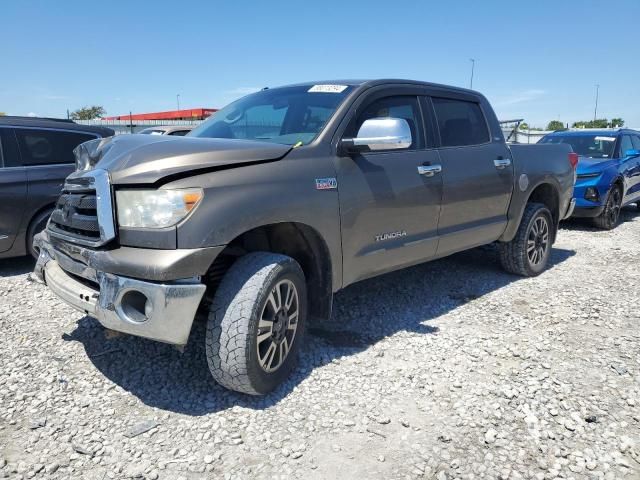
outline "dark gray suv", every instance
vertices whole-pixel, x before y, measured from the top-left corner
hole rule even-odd
[[[0,121],[0,258],[19,256],[29,253],[37,257],[33,244],[33,236],[43,230],[59,196],[66,177],[74,171],[74,148],[86,141],[114,135],[114,130],[107,128],[81,125],[65,120],[23,117],[1,116]]]

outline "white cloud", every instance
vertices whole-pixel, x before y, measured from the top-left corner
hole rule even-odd
[[[58,95],[46,94],[41,96],[43,97],[42,98],[46,100],[66,100],[70,99],[70,97],[62,95]]]
[[[496,106],[502,106],[502,107],[530,102],[538,99],[548,93],[544,90],[540,89],[528,89],[508,96],[499,98],[494,102]]]
[[[36,117],[40,116],[38,114],[33,112],[30,112],[26,115],[29,117]]]

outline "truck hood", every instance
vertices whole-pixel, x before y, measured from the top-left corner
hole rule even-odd
[[[578,175],[587,174],[598,173],[602,172],[608,168],[616,165],[617,160],[613,159],[603,159],[584,157],[580,156],[578,161],[577,172]]]
[[[94,167],[103,169],[109,172],[112,183],[117,185],[136,184],[153,184],[167,177],[174,177],[181,174],[194,174],[200,171],[206,171],[278,160],[284,157],[291,150],[291,146],[264,142],[243,140],[143,135],[121,135],[102,141],[94,155],[99,159]]]

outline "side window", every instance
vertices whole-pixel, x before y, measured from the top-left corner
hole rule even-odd
[[[490,142],[490,134],[483,114],[480,105],[474,102],[450,99],[446,98],[433,98],[433,103],[436,115],[441,139],[442,147],[478,145]]]
[[[618,158],[624,158],[626,157],[626,153],[628,150],[632,150],[634,148],[632,143],[631,136],[627,135],[623,135],[620,140],[620,142],[619,153]]]
[[[167,135],[176,136],[184,136],[190,131],[188,130],[177,130],[172,132],[171,132]]]
[[[27,129],[16,129],[16,134],[22,157],[22,161],[24,166],[55,164],[74,163],[74,158],[73,151],[79,144],[96,138],[97,136],[81,133],[51,130]]]
[[[633,148],[636,150],[640,150],[640,136],[636,135],[634,136],[632,136],[632,138]]]
[[[392,96],[378,99],[367,105],[360,111],[355,122],[350,129],[351,133],[350,135],[355,137],[365,120],[375,118],[398,118],[405,119],[409,125],[412,137],[412,143],[409,149],[422,149],[425,145],[422,122],[417,97],[413,96]]]
[[[12,128],[0,128],[0,167],[13,167],[20,166],[19,159],[14,133]]]

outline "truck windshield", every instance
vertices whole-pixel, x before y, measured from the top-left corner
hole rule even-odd
[[[349,92],[350,87],[342,85],[309,85],[305,86],[287,87],[260,91],[237,100],[219,111],[187,135],[192,137],[242,139],[272,142],[288,145],[309,144],[319,133]]]
[[[570,144],[574,152],[583,157],[596,158],[612,158],[616,139],[614,136],[600,135],[589,135],[581,134],[571,135],[565,134],[563,135],[552,135],[544,137],[540,140],[540,143],[559,143]]]

